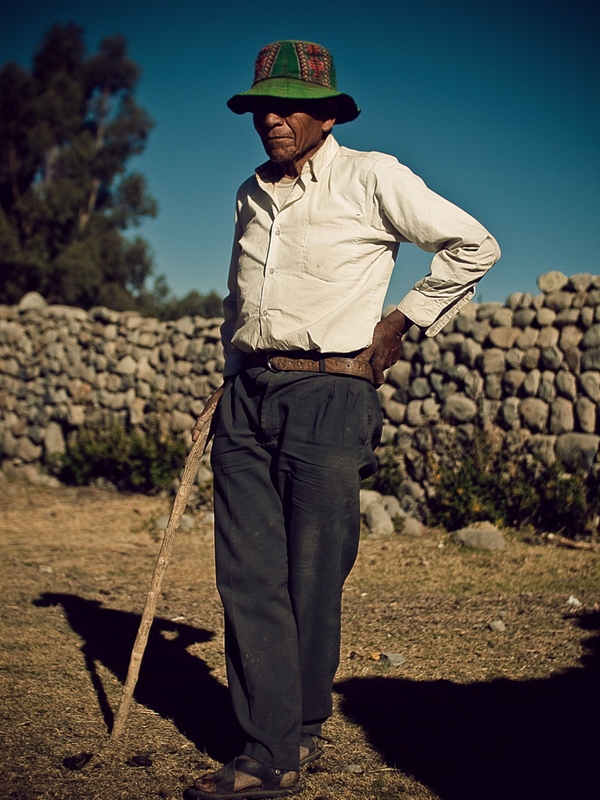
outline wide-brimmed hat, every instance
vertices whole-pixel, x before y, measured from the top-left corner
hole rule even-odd
[[[270,97],[299,100],[335,99],[338,107],[336,122],[341,123],[352,121],[359,115],[360,111],[352,97],[339,91],[337,87],[335,67],[331,53],[321,45],[309,42],[293,40],[281,40],[265,46],[260,52],[255,63],[254,80],[251,88],[247,91],[235,95],[227,101],[227,106],[235,113],[240,114],[253,111],[259,98]]]

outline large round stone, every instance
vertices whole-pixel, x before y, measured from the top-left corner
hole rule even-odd
[[[549,412],[549,405],[544,401],[536,397],[527,397],[522,400],[519,405],[519,410],[524,427],[534,432],[543,432],[546,428]]]
[[[558,397],[551,403],[550,432],[554,434],[562,434],[574,430],[574,421],[573,404],[567,399],[563,397]]]
[[[569,280],[568,277],[561,272],[557,271],[551,271],[541,275],[537,279],[537,285],[541,292],[546,293],[560,290],[567,286]]]
[[[460,394],[456,393],[446,398],[443,405],[442,416],[446,420],[456,424],[460,424],[472,421],[475,417],[477,413],[477,404],[471,399]]]
[[[581,467],[586,470],[589,470],[593,464],[597,454],[600,441],[600,436],[592,434],[571,432],[558,436],[556,444],[556,453],[559,459],[563,461],[567,468],[571,470]]]

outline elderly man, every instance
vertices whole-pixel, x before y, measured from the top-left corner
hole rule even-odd
[[[401,352],[401,337],[412,323],[433,336],[474,294],[474,286],[500,255],[496,241],[475,219],[436,194],[391,155],[342,148],[332,135],[333,125],[353,121],[360,113],[352,97],[337,90],[332,54],[315,43],[283,40],[264,47],[257,58],[252,88],[229,99],[228,107],[236,113],[250,112],[269,159],[241,187],[237,195],[235,235],[222,330],[226,360],[223,384],[206,406],[217,404],[212,455],[214,477],[217,584],[224,605],[227,673],[235,713],[247,739],[243,753],[227,765],[196,780],[185,796],[192,798],[278,797],[298,791],[300,767],[321,756],[320,727],[332,712],[331,687],[339,659],[341,592],[359,547],[359,482],[377,468],[373,450],[379,439],[381,415],[376,389]],[[430,271],[383,321],[381,311],[398,248],[404,240],[434,254]],[[194,439],[207,416],[205,410],[194,427]]]

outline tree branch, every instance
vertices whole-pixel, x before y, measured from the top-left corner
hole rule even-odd
[[[107,82],[103,88],[95,140],[94,149],[94,154],[98,153],[104,144],[105,124],[110,96],[110,88]],[[79,217],[79,231],[83,231],[87,225],[95,209],[98,197],[99,188],[101,182],[99,178],[92,178],[92,185],[87,204],[86,209],[81,211]]]

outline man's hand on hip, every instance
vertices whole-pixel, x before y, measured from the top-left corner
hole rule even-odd
[[[384,381],[384,370],[393,365],[401,355],[401,338],[412,323],[405,317],[403,313],[396,309],[377,324],[374,329],[372,343],[357,356],[357,360],[367,361],[371,364],[376,385],[380,386]]]

